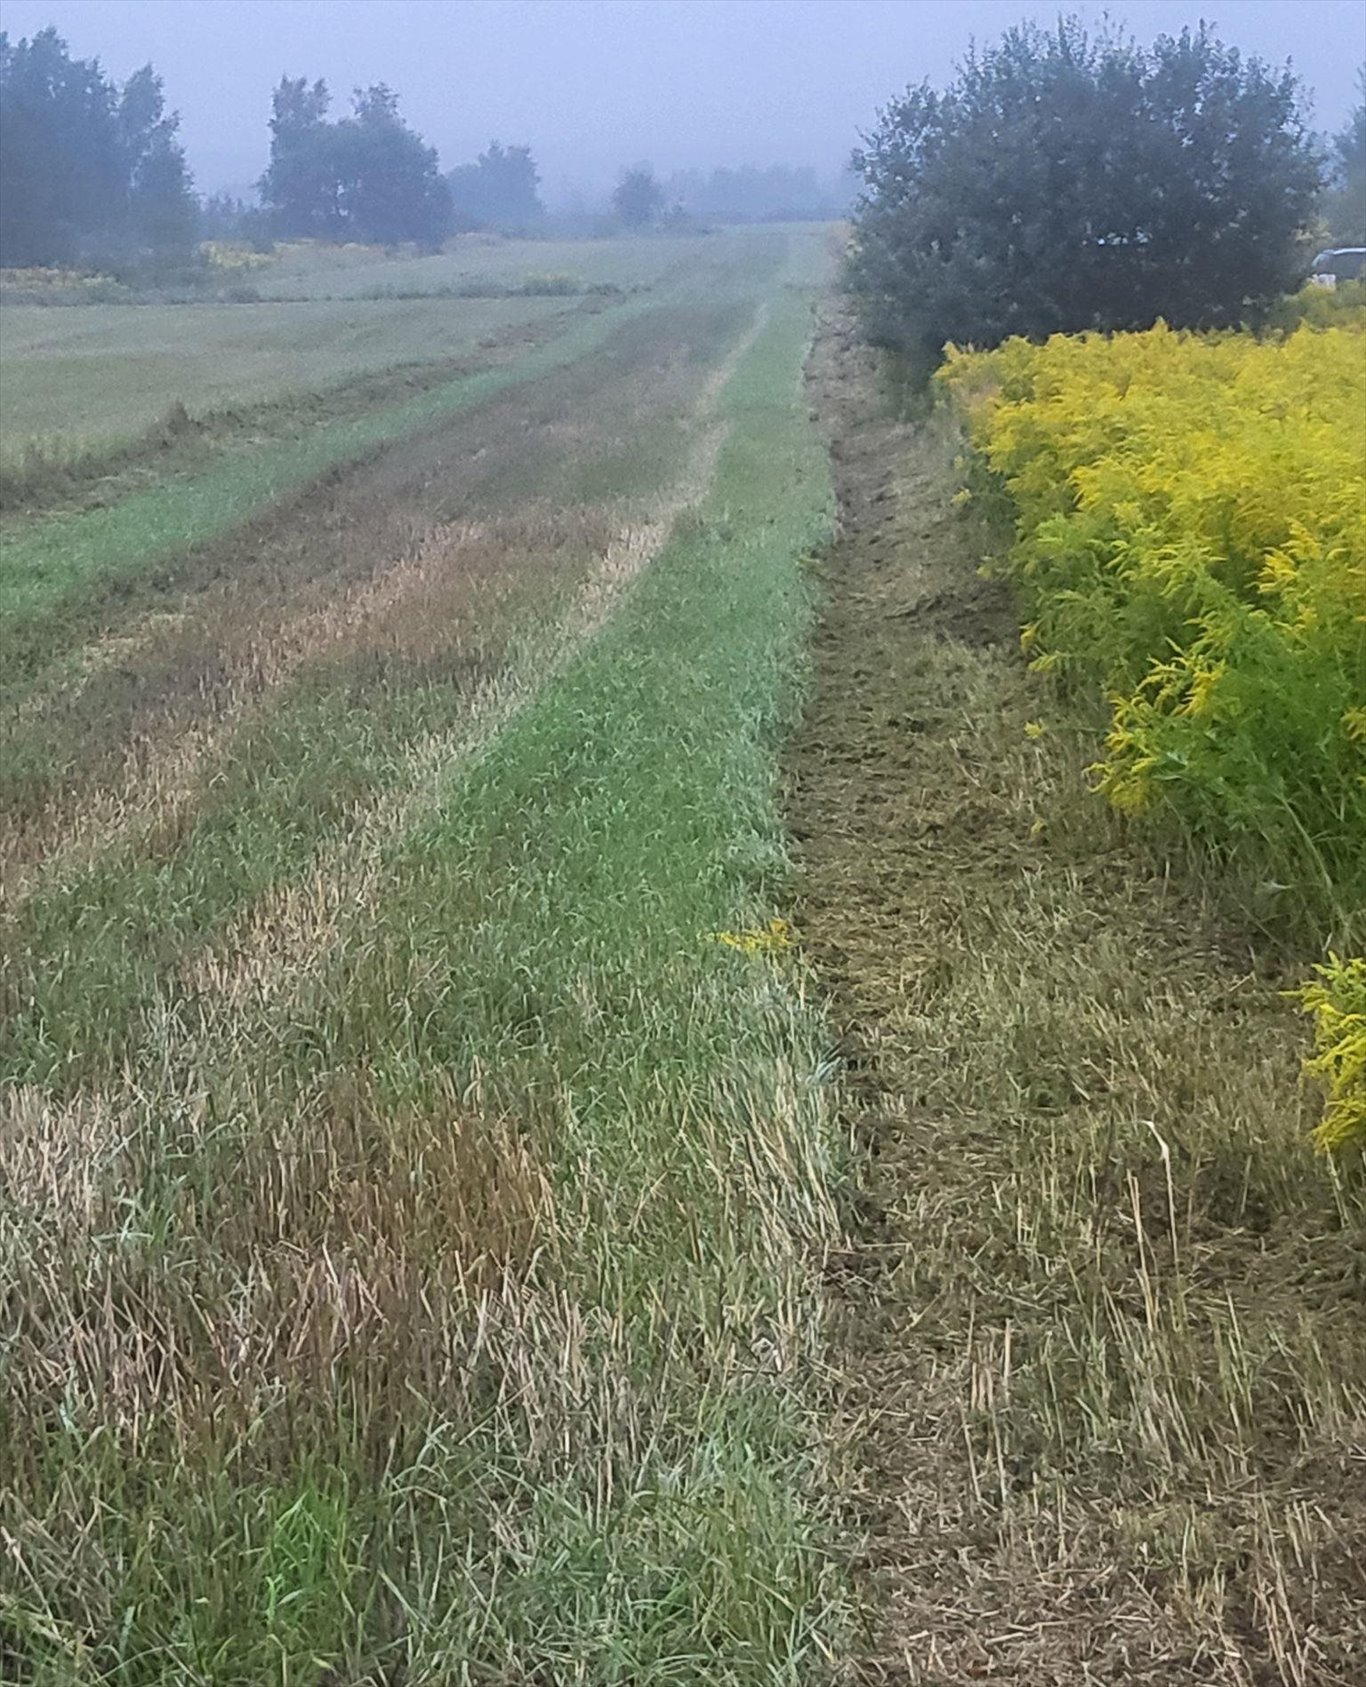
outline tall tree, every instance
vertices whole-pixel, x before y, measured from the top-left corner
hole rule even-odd
[[[383,83],[355,91],[351,116],[329,123],[330,96],[324,81],[282,78],[273,97],[271,160],[259,188],[276,232],[286,235],[390,244],[411,241],[428,246],[438,245],[448,231],[450,220],[449,191],[440,175],[436,154],[401,118],[396,95]]]
[[[518,230],[534,227],[545,215],[539,195],[539,173],[529,145],[505,146],[495,139],[474,163],[457,167],[448,177],[456,223],[460,227]]]
[[[341,232],[340,187],[332,138],[332,126],[326,122],[331,97],[324,81],[282,77],[272,97],[270,164],[259,184],[260,196],[279,232],[300,237],[337,238]]]
[[[0,33],[0,262],[7,264],[62,264],[109,261],[148,253],[161,257],[186,253],[194,240],[194,204],[174,114],[167,114],[161,80],[149,65],[134,74],[121,91],[104,75],[97,61],[73,59],[63,38],[50,27],[16,44]]]
[[[117,113],[126,187],[126,227],[133,246],[167,254],[188,255],[196,240],[198,216],[185,157],[177,139],[178,115],[166,113],[162,80],[148,64],[134,74],[122,89]]]
[[[865,182],[857,214],[850,280],[870,337],[905,352],[922,372],[934,367],[947,340],[991,346],[1009,335],[1143,327],[1160,317],[1180,326],[1223,326],[1257,316],[1303,274],[1303,242],[1319,188],[1320,160],[1305,127],[1297,81],[1223,45],[1207,27],[1160,39],[1148,51],[1108,32],[1092,39],[1075,19],[1062,19],[1052,31],[1023,24],[983,53],[971,52],[945,91],[921,83],[888,106],[854,162]]]
[[[354,93],[353,115],[336,126],[336,151],[343,220],[352,237],[387,245],[411,240],[427,247],[438,246],[450,230],[450,192],[439,171],[437,153],[409,128],[398,112],[397,96],[383,83]]]
[[[622,175],[612,196],[613,208],[620,221],[628,227],[637,228],[646,226],[658,218],[664,207],[664,193],[649,166],[640,165],[626,170]]]

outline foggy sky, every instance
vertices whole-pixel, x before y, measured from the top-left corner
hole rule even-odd
[[[1107,8],[1144,41],[1209,16],[1225,41],[1278,65],[1290,58],[1311,92],[1316,127],[1339,129],[1355,100],[1355,73],[1366,54],[1366,0],[1114,0],[1108,8],[1080,0],[768,0],[2,0],[0,23],[14,39],[55,23],[77,57],[96,56],[118,81],[149,59],[163,75],[199,189],[245,188],[267,164],[270,92],[282,73],[325,78],[341,106],[355,85],[385,81],[398,92],[404,116],[440,151],[443,169],[473,158],[493,137],[533,145],[548,197],[561,198],[573,186],[598,194],[630,163],[648,160],[657,170],[745,163],[806,163],[831,176],[887,98],[924,76],[943,80],[972,37],[987,40],[1025,15],[1046,23],[1064,9],[1096,22]]]

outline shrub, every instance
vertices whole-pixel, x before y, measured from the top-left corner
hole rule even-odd
[[[888,104],[854,162],[866,185],[856,212],[850,280],[865,329],[875,342],[897,351],[922,381],[936,366],[947,341],[992,348],[1010,336],[1149,328],[1159,317],[1188,328],[1232,327],[1263,312],[1303,278],[1309,263],[1305,240],[1320,185],[1319,156],[1307,129],[1296,79],[1222,44],[1206,24],[1142,48],[1107,27],[1093,36],[1074,18],[1047,29],[1025,24],[966,58],[944,90],[923,82]]]

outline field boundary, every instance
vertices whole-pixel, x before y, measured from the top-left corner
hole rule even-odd
[[[1313,1108],[1298,1072],[1303,1032],[1278,975],[1242,933],[1146,849],[1086,786],[1097,740],[1026,667],[1009,592],[978,574],[984,534],[955,504],[959,438],[943,413],[918,426],[890,421],[878,400],[872,355],[836,313],[812,354],[813,394],[833,437],[841,529],[824,563],[811,699],[790,753],[788,818],[798,840],[795,918],[838,1028],[861,1161],[850,1250],[830,1270],[849,1527],[865,1628],[844,1675],[860,1687],[928,1687],[980,1678],[1043,1687],[1097,1685],[1350,1687],[1366,1649],[1360,1565],[1361,1491],[1351,1480],[1366,1446],[1366,1343],[1360,1285],[1366,1198],[1309,1145]]]

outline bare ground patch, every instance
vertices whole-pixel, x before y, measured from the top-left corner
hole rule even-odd
[[[814,649],[814,693],[792,755],[789,813],[798,841],[798,915],[810,956],[834,997],[865,1151],[855,1239],[830,1280],[845,1384],[851,1525],[868,1628],[847,1668],[850,1681],[946,1686],[976,1680],[1040,1687],[1106,1684],[1343,1687],[1366,1678],[1366,1192],[1305,1147],[1311,1104],[1297,1076],[1304,1031],[1277,991],[1285,980],[1247,938],[1141,848],[1084,788],[1092,741],[1023,669],[1010,601],[976,574],[981,539],[952,506],[956,441],[946,427],[893,425],[881,415],[867,356],[832,322],[812,359],[813,392],[832,432],[842,531],[823,571],[828,600]]]

